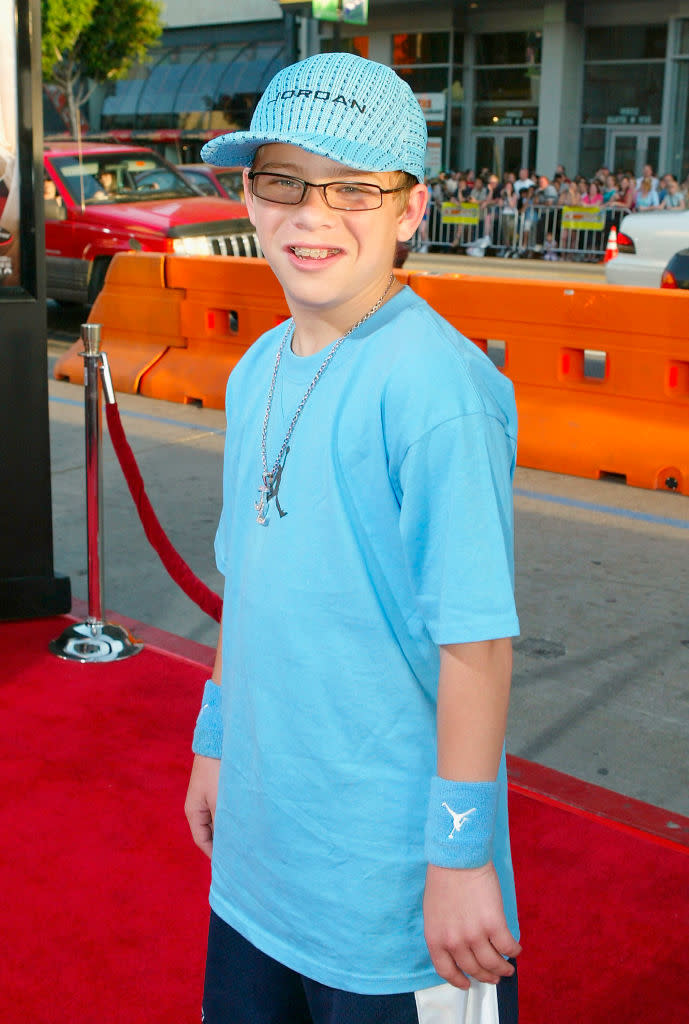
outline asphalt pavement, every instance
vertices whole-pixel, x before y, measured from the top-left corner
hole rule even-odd
[[[689,815],[689,603],[686,574],[689,539],[689,500],[682,496],[519,468],[516,477],[516,587],[522,634],[515,641],[514,685],[508,732],[508,749],[514,754],[684,815]],[[212,543],[220,507],[224,413],[121,394],[118,398],[124,429],[136,455],[153,506],[179,552],[206,583],[221,594],[223,582],[213,562]],[[105,603],[111,619],[123,615],[208,645],[214,645],[218,628],[170,580],[144,535],[107,435],[103,447]],[[88,597],[84,485],[83,395],[80,387],[51,380],[48,388],[51,431],[55,569],[70,575],[74,596],[84,601]],[[51,314],[49,353],[51,364],[68,341],[75,324]]]

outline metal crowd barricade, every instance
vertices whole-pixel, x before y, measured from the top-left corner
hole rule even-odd
[[[433,250],[457,251],[472,255],[497,255],[507,257],[596,262],[603,260],[608,235],[612,225],[618,226],[627,209],[586,206],[559,206],[544,204],[531,204],[516,212],[498,203],[449,202],[431,203],[426,225],[415,234],[411,248],[418,252]]]

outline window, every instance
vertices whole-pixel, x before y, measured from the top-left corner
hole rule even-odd
[[[585,70],[583,102],[583,124],[651,125],[660,123],[661,118],[664,72],[664,63],[647,63],[643,64],[598,64],[588,65]]]
[[[202,172],[184,169],[183,174],[184,178],[205,195],[213,195],[217,196],[219,193],[210,179]]]
[[[429,144],[427,154],[427,170],[432,176],[448,163],[450,153],[458,152],[461,135],[463,93],[462,68],[453,65],[453,50],[460,62],[463,58],[464,40],[462,33],[442,32],[400,33],[391,37],[392,67],[418,97],[424,111],[429,132]],[[450,150],[445,149],[448,126],[450,133]]]
[[[586,60],[641,60],[664,59],[666,50],[667,30],[665,25],[636,26],[613,26],[588,29],[586,33]]]
[[[406,68],[396,67],[396,72],[411,88],[414,93],[441,92],[445,93],[447,89],[448,74],[447,67],[431,68]]]
[[[410,33],[394,35],[392,39],[393,46],[392,61],[392,66],[423,64],[447,64],[450,59],[450,35],[446,31],[437,33]]]
[[[520,32],[480,35],[476,38],[475,103],[472,122],[475,126],[532,127],[538,125],[538,111],[540,88],[541,32]]]
[[[580,168],[583,173],[590,174],[605,162],[616,171],[627,170],[638,175],[646,161],[656,166],[659,154],[668,31],[666,24],[635,25],[591,27],[586,30]]]
[[[476,99],[478,103],[512,103],[516,100],[538,100],[538,93],[534,85],[535,79],[539,76],[529,75],[528,69],[516,68],[504,68],[497,70],[477,70],[476,75]]]
[[[516,33],[484,34],[476,36],[476,54],[475,61],[477,65],[511,65],[518,64],[529,65],[541,63],[541,41],[542,37],[540,32],[518,32]]]
[[[338,40],[332,37],[328,38],[322,37],[320,41],[321,52],[346,52],[368,59],[369,55],[369,36],[357,36]]]

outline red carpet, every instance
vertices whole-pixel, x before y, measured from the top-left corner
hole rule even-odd
[[[167,653],[149,642],[143,653],[125,663],[85,666],[59,661],[47,652],[47,642],[61,632],[67,620],[0,624],[0,709],[4,763],[0,809],[2,885],[0,891],[0,1024],[198,1024],[207,911],[208,864],[189,839],[182,809],[190,761],[190,738],[207,669],[179,652],[207,658],[207,649],[166,637]],[[512,758],[512,825],[524,944],[520,966],[521,1024],[685,1024],[689,1018],[689,973],[685,965],[689,922],[689,822]],[[639,818],[658,835],[599,816],[607,798],[615,818]],[[567,792],[568,805],[542,794],[550,777],[554,792]],[[677,825],[675,843],[664,825],[670,816]]]

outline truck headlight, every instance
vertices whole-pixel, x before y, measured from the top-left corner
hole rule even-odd
[[[212,255],[213,251],[210,240],[207,236],[200,235],[194,236],[179,237],[173,239],[173,251],[178,254],[189,255]]]

